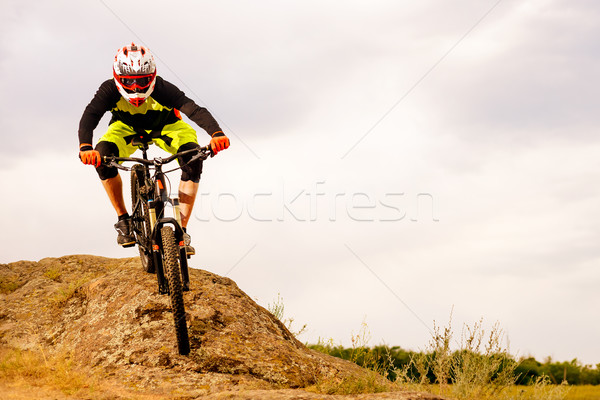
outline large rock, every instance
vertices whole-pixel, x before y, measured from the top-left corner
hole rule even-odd
[[[144,389],[172,387],[194,396],[215,394],[227,391],[302,388],[326,382],[340,382],[364,377],[368,372],[351,363],[310,350],[300,343],[278,319],[247,296],[232,280],[198,269],[190,269],[191,291],[184,293],[192,353],[188,357],[178,355],[168,296],[159,295],[155,275],[144,273],[137,259],[113,259],[91,256],[67,256],[32,262],[21,261],[0,266],[4,294],[0,294],[0,344],[19,349],[43,349],[49,353],[71,353],[80,364],[94,367],[113,377],[126,380]],[[305,392],[308,399],[313,395]]]

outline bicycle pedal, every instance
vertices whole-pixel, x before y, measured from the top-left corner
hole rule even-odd
[[[133,243],[131,244],[120,245],[124,248],[128,248],[133,247],[137,244],[135,243]]]

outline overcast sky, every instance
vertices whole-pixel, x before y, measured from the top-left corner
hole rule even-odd
[[[2,218],[0,263],[74,254],[133,257],[137,250],[118,248],[113,227],[116,218],[94,170],[77,159],[79,118],[101,82],[111,77],[112,60],[118,48],[133,41],[147,45],[157,58],[157,72],[215,115],[231,139],[231,148],[206,162],[197,205],[189,227],[197,253],[191,265],[228,276],[264,307],[282,295],[287,316],[309,329],[300,339],[311,343],[321,338],[346,345],[366,320],[374,345],[384,343],[416,350],[426,347],[433,324],[446,325],[451,313],[457,340],[463,324],[483,319],[487,328],[497,321],[504,330],[513,355],[600,363],[600,291],[600,140],[599,136],[600,4],[594,1],[536,0],[377,1],[283,1],[158,2],[4,0],[0,20],[0,116],[3,144],[0,148],[0,169]],[[95,141],[105,132],[108,114],[95,132]],[[209,137],[200,131],[200,143],[208,143]],[[179,177],[173,173],[171,186],[176,187]]]

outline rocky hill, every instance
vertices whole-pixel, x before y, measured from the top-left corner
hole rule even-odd
[[[178,356],[168,297],[157,294],[156,276],[143,272],[138,259],[112,259],[93,256],[77,255],[44,259],[38,262],[22,261],[0,265],[0,345],[6,355],[8,350],[43,354],[42,361],[52,357],[68,357],[75,370],[84,372],[96,382],[112,382],[111,390],[101,383],[97,383],[92,391],[80,391],[72,398],[144,398],[315,399],[336,398],[340,396],[322,394],[346,382],[383,379],[351,363],[310,350],[301,343],[268,311],[258,305],[231,280],[200,269],[190,269],[191,290],[184,295],[192,350],[189,356]],[[395,391],[388,393],[353,396],[362,399],[434,399],[430,395]],[[0,383],[0,391],[10,392],[16,390],[15,384]],[[47,398],[71,398],[68,391],[63,390],[62,394],[50,393]]]

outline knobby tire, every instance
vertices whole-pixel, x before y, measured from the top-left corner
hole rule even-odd
[[[141,207],[138,207],[138,212],[132,216],[132,221],[134,225],[134,229],[138,238],[138,247],[143,268],[146,272],[155,273],[155,268],[152,255],[151,246],[151,236],[152,228],[150,223],[149,210],[148,204],[142,195],[141,191],[145,184],[145,179],[144,170],[142,165],[137,164],[132,167],[131,172],[131,189],[133,209],[135,209],[138,199],[141,199]]]
[[[179,250],[176,241],[173,229],[169,226],[164,226],[161,230],[163,253],[163,264],[168,282],[170,298],[177,338],[179,354],[187,356],[190,352],[190,348],[186,318],[183,297],[183,292],[179,260]]]

